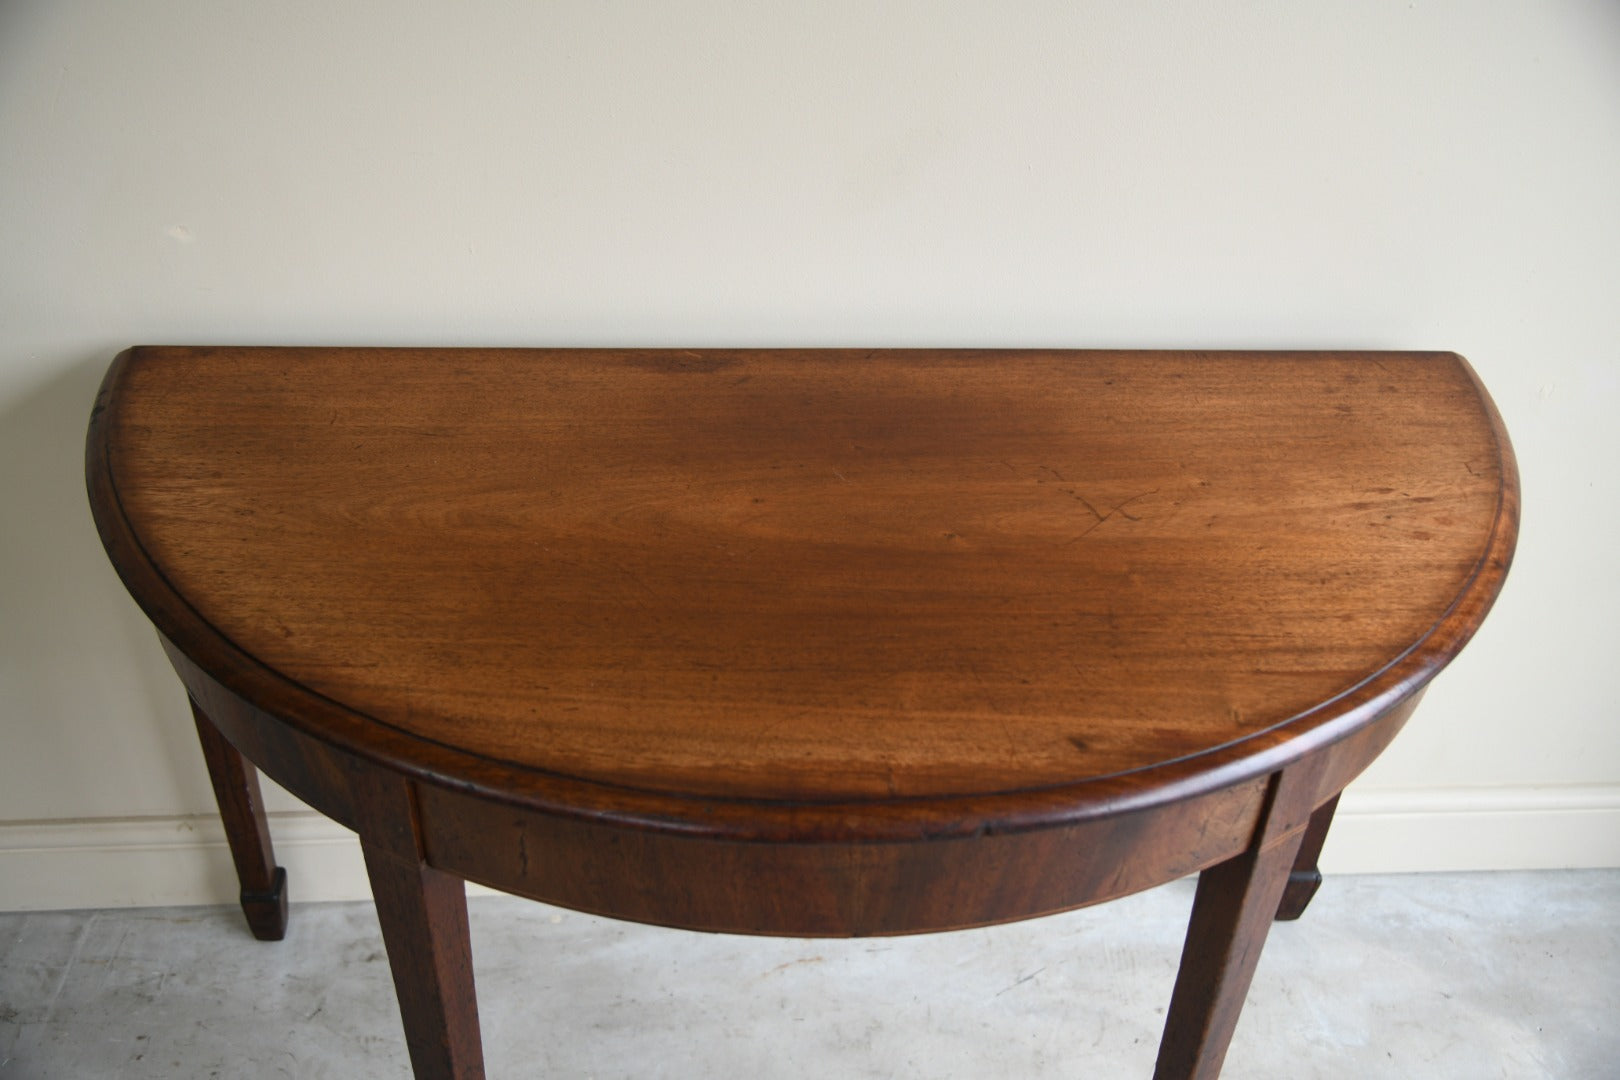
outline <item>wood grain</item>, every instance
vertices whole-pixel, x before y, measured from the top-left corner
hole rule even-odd
[[[1201,873],[1155,1070],[1155,1080],[1213,1080],[1218,1076],[1266,938],[1278,908],[1314,808],[1319,804],[1326,755],[1317,755],[1280,771],[1273,780],[1253,844],[1236,856]]]
[[[347,762],[345,782],[351,792],[363,854],[393,978],[414,1074],[420,1080],[481,1080],[485,1075],[477,1010],[464,880],[429,866],[423,858],[421,822],[410,782],[360,762]]]
[[[191,709],[241,887],[238,899],[254,936],[264,941],[280,941],[285,935],[288,912],[285,869],[277,866],[256,770],[220,732],[193,698]]]
[[[1129,774],[1247,741],[1367,685],[1423,644],[1462,596],[1492,589],[1479,571],[1512,522],[1502,511],[1508,454],[1465,364],[1449,355],[480,352],[234,349],[137,351],[121,362],[118,408],[103,426],[120,507],[152,568],[228,646],[311,695],[409,737],[522,771],[680,797],[841,803],[1016,793]]]

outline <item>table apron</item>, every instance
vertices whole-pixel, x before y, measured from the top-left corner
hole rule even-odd
[[[513,894],[605,916],[696,930],[793,936],[859,936],[929,932],[1020,920],[1118,898],[1194,873],[1233,857],[1252,846],[1274,774],[1264,772],[1197,795],[1159,805],[1030,830],[910,841],[773,843],[737,841],[558,814],[419,779],[411,780],[415,821],[409,824],[423,862],[435,868]],[[355,778],[374,772],[399,777],[399,772],[314,738],[237,696],[165,640],[169,656],[192,697],[233,745],[267,775],[310,806],[350,829],[363,829]],[[1420,689],[1349,735],[1311,752],[1325,756],[1312,805],[1332,799],[1385,748],[1409,717],[1422,693]]]

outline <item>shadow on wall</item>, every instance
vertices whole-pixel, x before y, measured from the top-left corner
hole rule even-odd
[[[106,558],[91,518],[84,483],[84,438],[94,396],[116,347],[67,362],[53,378],[0,404],[0,687],[0,707],[8,753],[0,756],[0,821],[207,812],[212,803],[184,699],[151,626],[128,597]]]

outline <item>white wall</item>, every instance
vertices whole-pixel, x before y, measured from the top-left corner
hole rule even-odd
[[[1349,794],[1326,859],[1329,870],[1620,864],[1620,693],[1615,542],[1620,527],[1620,4],[1594,3],[643,3],[6,3],[0,19],[0,908],[223,900],[235,894],[181,691],[101,554],[81,492],[81,436],[98,376],[118,348],[136,342],[1444,347],[1466,353],[1496,396],[1518,447],[1525,495],[1520,559],[1495,614],[1384,759]],[[276,832],[299,899],[365,893],[347,836],[276,792]]]

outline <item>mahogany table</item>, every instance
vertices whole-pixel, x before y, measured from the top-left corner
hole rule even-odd
[[[1508,439],[1490,400],[1460,356],[1429,353],[138,348],[117,357],[95,404],[86,451],[90,501],[110,559],[159,632],[190,698],[256,936],[281,937],[288,895],[266,828],[254,767],[360,835],[417,1077],[482,1076],[463,881],[617,918],[706,930],[783,935],[875,935],[942,930],[1034,917],[1201,875],[1157,1064],[1159,1077],[1217,1075],[1271,919],[1298,915],[1320,880],[1314,865],[1339,793],[1397,734],[1427,684],[1478,628],[1504,580],[1517,534],[1517,478]]]

